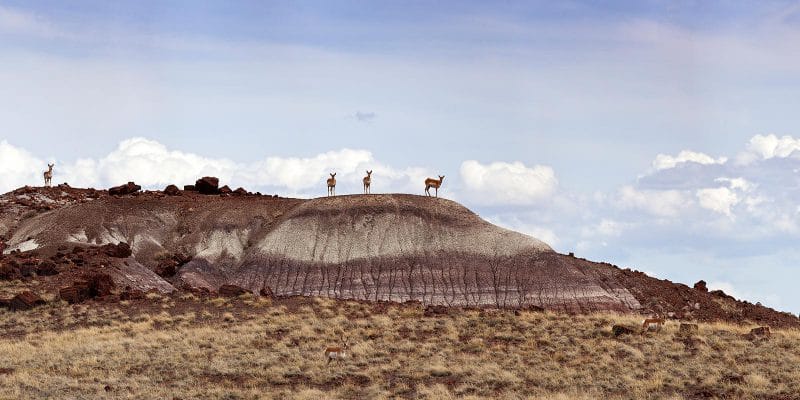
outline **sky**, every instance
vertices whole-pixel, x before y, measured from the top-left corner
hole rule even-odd
[[[492,222],[542,239],[558,251],[634,269],[690,285],[699,280],[741,298],[798,314],[800,301],[793,284],[800,278],[800,90],[800,3],[784,1],[457,2],[271,1],[236,2],[156,1],[0,1],[0,193],[28,184],[39,185],[47,162],[55,162],[54,182],[105,188],[132,180],[150,189],[191,183],[201,175],[215,175],[230,186],[300,197],[324,196],[327,173],[337,171],[337,193],[358,193],[365,169],[373,170],[373,192],[423,193],[424,178],[445,175],[440,195],[460,202]]]

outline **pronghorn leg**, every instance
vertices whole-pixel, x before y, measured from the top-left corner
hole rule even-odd
[[[435,197],[439,198],[438,197],[438,187],[436,187],[435,190]]]

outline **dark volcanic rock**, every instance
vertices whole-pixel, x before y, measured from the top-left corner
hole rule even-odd
[[[15,311],[28,310],[33,308],[37,306],[45,304],[45,301],[40,297],[31,291],[27,291],[22,293],[18,294],[12,298],[9,305],[10,309]]]
[[[747,334],[747,338],[754,339],[767,339],[771,337],[771,333],[770,328],[766,326],[754,328]]]
[[[219,193],[224,195],[228,195],[232,193],[232,191],[229,186],[225,185],[219,189]]]
[[[219,183],[219,179],[215,177],[203,177],[198,179],[195,184],[196,190],[202,194],[219,194],[219,189],[218,187]]]
[[[233,191],[233,194],[238,195],[248,195],[249,193],[244,188],[240,187]]]
[[[197,191],[195,185],[184,185],[184,191]]]
[[[141,186],[137,185],[133,182],[128,182],[127,184],[114,187],[110,188],[108,192],[111,195],[124,195],[131,194],[137,192],[141,190]]]
[[[78,281],[69,286],[61,288],[59,291],[59,298],[71,304],[80,303],[90,298],[89,291],[89,287],[88,282],[84,281]]]
[[[95,273],[89,275],[84,279],[76,281],[70,286],[61,288],[59,292],[60,298],[71,304],[79,303],[89,299],[111,295],[115,285],[114,281],[109,275],[102,273]]]
[[[37,267],[36,270],[37,275],[44,276],[50,276],[58,274],[59,272],[54,262],[49,260],[42,261]]]
[[[708,289],[704,280],[701,280],[694,284],[694,289],[706,292],[708,292]]]
[[[100,250],[110,257],[122,258],[126,258],[131,256],[132,252],[130,247],[126,242],[121,242],[117,244],[110,243],[102,246]]]
[[[627,326],[619,325],[613,325],[612,330],[613,335],[617,337],[619,336],[632,334],[636,333],[634,329]]]
[[[225,297],[236,297],[249,292],[249,291],[245,289],[235,285],[225,284],[220,287],[218,291],[218,295]]]
[[[171,196],[177,196],[181,194],[179,189],[177,186],[173,185],[169,185],[163,190],[164,194]]]
[[[265,286],[260,289],[259,294],[260,296],[264,297],[273,298],[274,296],[274,294],[271,288],[270,287],[265,285]]]

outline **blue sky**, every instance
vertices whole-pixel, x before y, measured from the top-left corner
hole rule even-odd
[[[540,237],[559,250],[630,267],[689,284],[702,278],[739,296],[800,313],[800,300],[792,286],[800,271],[797,243],[800,238],[800,134],[797,130],[800,95],[800,3],[794,2],[226,2],[0,1],[0,190],[38,181],[46,161],[57,161],[55,181],[103,187],[133,179],[150,187],[189,182],[197,174],[215,173],[235,186],[307,197],[322,195],[327,170],[336,169],[344,190],[356,191],[364,168],[373,169],[377,192],[420,192],[419,181],[426,176],[446,175],[443,195],[459,201],[496,223]]]

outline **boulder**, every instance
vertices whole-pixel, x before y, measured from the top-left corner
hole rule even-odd
[[[45,304],[45,301],[40,297],[34,293],[30,291],[26,291],[18,294],[11,299],[9,306],[10,309],[14,311],[28,310],[33,308],[37,306]]]
[[[771,332],[769,327],[767,326],[763,326],[755,328],[752,328],[748,335],[750,339],[767,339],[771,337]]]
[[[62,287],[59,291],[59,298],[71,304],[80,303],[90,298],[89,287],[88,282],[84,281],[78,281],[67,287]]]
[[[181,194],[179,188],[176,186],[171,184],[166,187],[163,192],[167,195],[172,196],[178,196]]]
[[[225,185],[219,189],[219,193],[225,195],[229,195],[233,192],[232,191],[229,186]]]
[[[50,276],[58,274],[59,272],[54,261],[48,260],[44,260],[37,266],[36,271],[37,275],[42,276]]]
[[[704,292],[708,292],[708,289],[704,280],[701,280],[697,282],[693,286],[695,290],[699,290]]]
[[[100,249],[102,252],[111,257],[120,258],[126,258],[131,256],[132,252],[130,247],[126,242],[121,242],[117,244],[110,243],[102,246]]]
[[[249,292],[249,291],[245,289],[235,285],[226,284],[219,287],[218,294],[223,297],[236,297]]]
[[[244,188],[240,187],[233,191],[233,194],[238,195],[247,195],[249,194]]]
[[[612,328],[612,332],[615,337],[618,337],[623,335],[627,335],[634,334],[636,331],[632,328],[627,326],[621,325],[613,325]]]
[[[195,184],[196,190],[202,194],[219,194],[219,179],[215,177],[203,177],[198,179]]]
[[[109,189],[109,195],[126,195],[131,194],[137,192],[141,190],[141,186],[137,185],[133,182],[128,182],[127,184],[114,187]]]
[[[184,191],[197,191],[195,185],[184,185]]]
[[[64,287],[59,290],[59,295],[61,299],[66,301],[71,304],[79,303],[89,299],[106,296],[110,295],[115,287],[115,283],[109,275],[101,273],[87,275],[84,279],[76,281],[70,286]]]

